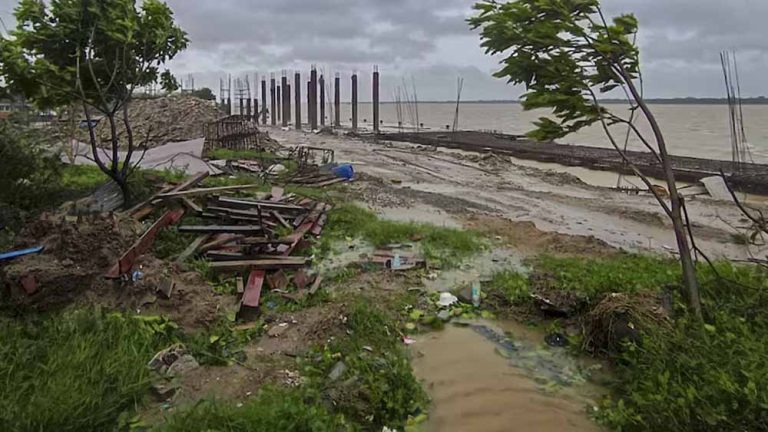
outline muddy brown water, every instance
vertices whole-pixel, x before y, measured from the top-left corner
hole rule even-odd
[[[489,323],[477,322],[468,327],[447,326],[443,331],[422,336],[412,345],[414,352],[414,367],[416,374],[423,382],[432,400],[428,419],[421,429],[428,432],[500,431],[511,432],[519,431],[558,432],[566,431],[585,432],[598,432],[603,430],[590,419],[587,413],[607,391],[603,388],[587,380],[586,375],[600,366],[586,360],[573,358],[564,350],[542,346],[544,333],[513,323]]]

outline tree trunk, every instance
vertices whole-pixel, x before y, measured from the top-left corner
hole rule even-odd
[[[699,286],[694,262],[692,258],[691,250],[685,225],[682,215],[682,204],[676,183],[674,172],[668,154],[665,141],[659,125],[653,114],[639,93],[631,78],[622,68],[622,75],[630,91],[649,122],[657,142],[671,201],[671,217],[676,238],[682,271],[684,286],[686,290],[689,305],[698,318],[702,316],[701,302]]]

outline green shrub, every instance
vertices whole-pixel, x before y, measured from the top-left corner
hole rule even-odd
[[[260,392],[258,396],[241,407],[238,407],[231,403],[201,402],[191,409],[174,414],[167,419],[167,423],[157,428],[158,431],[173,432],[215,431],[230,432],[338,432],[352,430],[341,417],[331,414],[314,398],[298,389],[286,389],[266,388]]]
[[[0,207],[15,208],[22,211],[33,211],[48,207],[58,191],[58,186],[61,176],[61,164],[58,154],[47,145],[47,140],[40,132],[28,129],[7,121],[0,121],[0,186]]]
[[[663,337],[646,337],[641,347],[632,347],[627,353],[616,374],[619,380],[618,394],[614,401],[606,403],[597,416],[603,423],[617,430],[626,431],[764,431],[768,430],[768,369],[765,364],[768,353],[765,336],[767,327],[764,322],[759,326],[724,312],[715,312],[711,316],[711,324],[704,325],[698,320],[681,319],[677,321],[674,331]]]
[[[44,320],[38,319],[21,322],[5,319],[0,320],[0,393],[0,431],[100,431],[113,429],[122,413],[131,411],[140,401],[150,387],[150,372],[146,364],[166,341],[145,322],[115,314],[105,315],[96,310],[85,310],[55,316]]]
[[[305,373],[310,378],[312,386],[322,389],[323,395],[331,400],[336,410],[365,430],[381,430],[384,425],[402,431],[409,417],[418,414],[427,401],[427,397],[413,373],[409,360],[398,336],[397,323],[380,309],[363,300],[358,300],[349,312],[347,324],[351,335],[326,345],[318,354],[316,359],[308,364]],[[348,369],[337,381],[328,382],[327,377],[338,361],[343,361]]]

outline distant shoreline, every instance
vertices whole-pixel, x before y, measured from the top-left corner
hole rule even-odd
[[[711,98],[650,98],[645,100],[647,104],[660,105],[727,105],[727,99]],[[461,105],[468,104],[520,104],[520,100],[470,100],[466,101],[461,101]],[[758,97],[756,98],[746,98],[741,101],[743,105],[768,105],[768,97]],[[615,99],[606,99],[599,102],[606,104],[626,104],[627,100]],[[456,101],[419,101],[419,104],[456,104]],[[381,104],[396,104],[396,102],[390,101],[382,101]],[[360,103],[372,103],[369,101]]]

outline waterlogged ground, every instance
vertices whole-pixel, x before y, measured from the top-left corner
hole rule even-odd
[[[433,401],[429,419],[424,426],[424,431],[500,431],[577,432],[600,431],[599,427],[588,417],[587,412],[608,391],[590,381],[590,376],[600,374],[601,365],[572,357],[562,348],[551,348],[544,345],[544,333],[512,322],[488,322],[476,321],[463,326],[449,326],[443,331],[420,336],[413,346],[415,374],[422,380]]]

